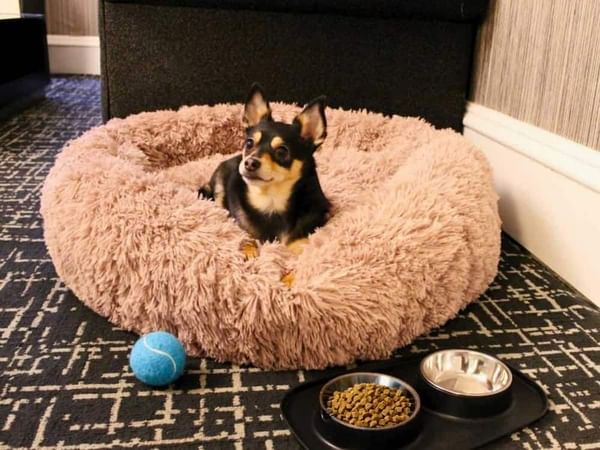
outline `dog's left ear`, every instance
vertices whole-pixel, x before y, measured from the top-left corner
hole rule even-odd
[[[271,110],[262,88],[258,83],[254,83],[251,88],[250,92],[245,105],[243,119],[244,124],[248,127],[256,126],[261,120],[265,119],[270,120],[271,118]]]
[[[307,104],[301,113],[296,116],[293,123],[300,127],[300,135],[304,138],[312,141],[316,147],[322,144],[327,134],[326,129],[325,105],[326,99],[324,95],[313,100]]]

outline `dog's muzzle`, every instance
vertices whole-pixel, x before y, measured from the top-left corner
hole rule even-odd
[[[254,157],[248,157],[244,162],[244,168],[246,172],[251,173],[256,172],[261,166],[261,162],[258,158]]]

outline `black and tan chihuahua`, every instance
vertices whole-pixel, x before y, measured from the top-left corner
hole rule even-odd
[[[270,107],[262,89],[258,84],[254,84],[245,105],[243,119],[246,130],[246,137],[242,153],[220,164],[207,185],[200,190],[200,194],[215,201],[226,209],[239,225],[254,238],[262,242],[278,240],[296,254],[301,253],[307,236],[326,223],[330,205],[322,190],[317,176],[314,152],[323,142],[326,136],[325,97],[319,97],[307,104],[290,125],[273,120]],[[248,258],[255,257],[258,253],[256,245],[251,243],[242,249]]]

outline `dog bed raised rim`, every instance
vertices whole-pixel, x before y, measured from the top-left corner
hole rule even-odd
[[[302,255],[296,256],[278,242],[262,244],[258,258],[246,260],[240,249],[249,237],[213,202],[198,198],[197,189],[206,182],[219,162],[242,148],[241,105],[183,107],[179,110],[142,113],[123,119],[114,119],[66,144],[45,182],[41,202],[46,244],[59,276],[82,302],[120,327],[140,333],[164,329],[180,337],[189,354],[270,368],[318,368],[389,356],[393,350],[450,319],[485,290],[496,274],[500,245],[500,225],[490,169],[482,153],[452,130],[438,130],[417,118],[389,117],[363,111],[327,110],[328,137],[316,156],[320,181],[334,208],[328,224],[312,234]],[[295,105],[273,104],[273,117],[290,121],[299,110]],[[291,288],[281,282],[282,275],[292,271],[295,280]]]

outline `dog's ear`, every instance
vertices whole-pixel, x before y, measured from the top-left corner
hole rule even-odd
[[[327,134],[326,129],[327,126],[325,114],[325,105],[326,99],[324,95],[313,100],[307,104],[301,113],[296,116],[294,122],[300,129],[300,135],[304,138],[312,141],[316,147],[322,144]]]
[[[248,127],[252,127],[258,124],[263,119],[271,120],[271,110],[268,102],[265,97],[263,89],[258,83],[254,83],[251,88],[248,98],[245,105],[243,119],[244,124]]]

